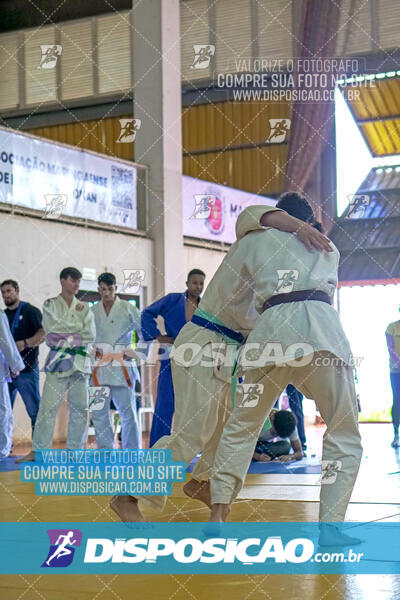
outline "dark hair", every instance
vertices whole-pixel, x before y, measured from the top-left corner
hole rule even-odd
[[[72,277],[70,278],[76,280],[83,278],[81,272],[77,269],[73,267],[67,267],[61,270],[59,277],[61,281],[61,279],[67,279],[68,277]]]
[[[294,192],[288,192],[281,195],[276,205],[276,208],[279,208],[285,211],[292,216],[297,218],[303,221],[308,222],[314,221],[314,216],[312,208],[306,199],[298,194]]]
[[[193,275],[200,275],[204,277],[206,277],[205,273],[201,270],[199,269],[193,269],[188,273],[187,280]]]
[[[101,274],[100,274],[97,281],[99,286],[101,282],[102,283],[106,284],[107,286],[116,285],[116,278],[113,273],[105,272]]]
[[[291,411],[285,410],[278,410],[274,415],[273,427],[277,433],[280,437],[285,438],[291,435],[295,429],[297,422],[295,415]]]
[[[17,291],[19,291],[19,286],[17,282],[17,281],[10,279],[6,280],[5,280],[1,283],[0,287],[2,287],[6,285],[11,285]]]
[[[313,224],[313,227],[319,231],[320,233],[324,233],[324,229],[322,223],[316,220],[315,220]]]

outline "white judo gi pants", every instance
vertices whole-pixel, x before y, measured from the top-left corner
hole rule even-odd
[[[0,460],[7,458],[11,450],[12,445],[13,427],[13,411],[11,405],[7,381],[0,381]]]
[[[32,445],[32,450],[51,449],[57,412],[63,398],[66,393],[69,407],[68,433],[66,447],[70,449],[80,449],[84,447],[87,429],[88,411],[88,391],[89,375],[75,370],[71,375],[61,377],[55,373],[47,373],[44,385],[33,436]]]
[[[117,409],[121,419],[122,445],[122,449],[136,449],[141,447],[141,443],[138,420],[134,387],[122,386],[110,386],[105,384],[110,390],[110,396],[101,410],[91,412],[91,417],[95,430],[97,444],[99,449],[112,449],[114,446],[114,434],[111,422],[110,407],[111,397]]]
[[[212,503],[230,504],[237,496],[243,485],[260,431],[276,400],[290,382],[307,397],[314,400],[327,426],[323,439],[322,474],[319,519],[325,522],[344,520],[346,511],[356,479],[362,455],[362,449],[358,424],[358,411],[354,383],[353,369],[340,361],[329,352],[317,352],[309,365],[301,367],[289,366],[269,366],[245,371],[244,383],[261,384],[265,387],[257,405],[253,407],[246,407],[238,396],[233,412],[225,426],[215,457],[213,474],[210,480]],[[327,366],[315,366],[319,364]]]
[[[183,461],[188,464],[202,451],[202,455],[196,464],[193,473],[193,478],[199,481],[209,479],[216,449],[225,423],[230,413],[231,405],[231,386],[230,375],[232,370],[231,366],[214,367],[198,364],[187,367],[180,366],[172,358],[171,363],[175,397],[174,434],[167,436],[162,436],[151,449],[171,449],[173,460],[178,461]],[[140,509],[145,511],[149,508],[159,510],[163,509],[167,500],[167,496],[142,496],[138,498]],[[207,344],[202,349],[203,353],[207,355]],[[212,334],[215,339],[221,341],[219,336]]]

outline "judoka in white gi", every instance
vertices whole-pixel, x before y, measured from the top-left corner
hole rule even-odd
[[[43,306],[43,326],[46,336],[46,343],[50,349],[45,365],[46,377],[32,442],[32,452],[21,460],[33,460],[35,450],[51,449],[56,416],[64,394],[68,394],[69,417],[66,447],[70,449],[83,448],[86,436],[88,413],[88,387],[92,364],[89,347],[95,338],[95,326],[93,314],[88,303],[77,300],[75,296],[79,289],[81,273],[73,267],[67,267],[60,272],[61,293],[57,297],[46,300]]]
[[[240,240],[243,254],[242,276],[252,278],[255,292],[255,306],[261,316],[241,352],[239,373],[244,374],[244,383],[257,387],[260,394],[259,403],[247,404],[239,399],[225,427],[216,452],[211,480],[212,521],[225,521],[231,504],[242,487],[260,430],[276,400],[288,383],[292,383],[307,397],[314,399],[327,427],[323,440],[322,473],[320,500],[320,518],[322,522],[343,521],[357,475],[362,454],[362,449],[358,425],[358,412],[355,392],[351,350],[337,312],[332,305],[337,280],[339,253],[332,243],[333,252],[309,253],[295,236],[270,229],[265,231],[260,230],[249,233]],[[312,210],[307,201],[296,194],[286,194],[276,206],[286,209],[305,221],[312,217]],[[350,540],[330,532],[329,537],[333,544]],[[263,215],[264,207],[253,207],[254,216]]]
[[[107,386],[110,392],[103,408],[92,412],[91,417],[95,430],[98,448],[113,448],[114,436],[110,418],[110,405],[111,397],[121,418],[122,442],[122,448],[140,448],[141,444],[136,405],[135,386],[136,381],[140,378],[138,369],[133,358],[132,343],[133,330],[140,336],[140,311],[128,301],[122,300],[116,295],[116,277],[110,273],[102,273],[98,279],[98,289],[101,299],[92,309],[96,326],[96,360],[93,372],[92,383],[96,386]]]
[[[230,249],[207,288],[191,322],[184,326],[176,339],[171,356],[172,371],[176,403],[173,435],[161,437],[152,448],[167,448],[172,450],[174,460],[189,462],[202,450],[202,455],[195,468],[193,478],[184,488],[185,493],[209,504],[209,489],[207,481],[213,461],[215,450],[231,407],[231,376],[235,353],[259,318],[254,308],[252,283],[248,275],[242,268],[247,258],[242,250],[242,241],[237,241]],[[310,226],[273,207],[263,206],[263,213],[255,220],[250,209],[245,209],[238,218],[236,228],[238,239],[253,229],[265,229],[259,224],[262,216],[264,226],[272,226],[291,232],[297,232],[300,239],[310,248],[329,249],[329,243],[325,237]],[[133,497],[123,496],[111,499],[111,507],[125,521],[143,520],[139,508],[155,508],[160,511],[166,503],[166,496],[139,497],[139,503]],[[186,359],[185,348],[188,356],[193,355]]]
[[[8,320],[3,311],[0,311],[0,460],[6,458],[9,454],[12,446],[13,424],[13,413],[10,401],[8,386],[8,381],[11,381],[11,375],[16,376],[25,368],[24,363],[17,348],[9,327]]]

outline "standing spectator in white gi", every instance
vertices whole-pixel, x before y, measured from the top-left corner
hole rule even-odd
[[[88,304],[76,299],[82,275],[78,270],[72,267],[68,267],[61,270],[60,277],[62,291],[57,297],[46,300],[43,306],[43,326],[46,336],[46,342],[50,349],[45,366],[46,377],[33,436],[32,452],[19,461],[34,460],[34,450],[51,449],[56,416],[64,394],[68,393],[69,414],[68,431],[66,447],[70,449],[83,448],[86,435],[88,411],[88,386],[92,363],[88,350],[88,345],[95,340],[95,327],[93,315]]]
[[[98,290],[102,300],[91,308],[95,319],[96,329],[96,361],[93,371],[93,385],[107,386],[111,392],[102,409],[92,412],[91,417],[95,430],[98,448],[113,449],[114,437],[110,416],[110,403],[111,397],[121,417],[122,443],[122,448],[140,448],[140,438],[136,405],[135,388],[136,381],[140,378],[138,369],[133,358],[135,354],[132,348],[132,340],[133,330],[140,336],[140,312],[134,305],[125,300],[121,300],[116,294],[116,277],[111,273],[102,273],[98,278]]]
[[[0,312],[0,460],[6,458],[10,452],[12,443],[13,423],[13,417],[8,388],[8,381],[11,381],[10,374],[14,377],[18,376],[19,372],[24,369],[24,363],[16,346],[10,330],[7,318],[2,310]]]

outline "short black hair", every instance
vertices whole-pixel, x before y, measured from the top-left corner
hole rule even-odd
[[[99,286],[101,282],[102,283],[106,284],[107,286],[116,285],[116,278],[114,274],[107,272],[103,272],[105,273],[100,274],[97,281]]]
[[[288,192],[281,195],[276,205],[276,208],[279,208],[285,211],[292,216],[306,222],[314,222],[314,214],[311,206],[306,199],[299,194],[295,192]]]
[[[316,220],[315,220],[313,224],[313,227],[319,231],[320,233],[324,233],[324,229],[322,223]]]
[[[17,291],[19,291],[19,286],[17,282],[17,281],[10,279],[6,280],[5,280],[1,283],[0,287],[2,287],[6,285],[11,285]]]
[[[59,277],[61,281],[61,279],[66,279],[70,277],[75,280],[81,279],[83,277],[82,276],[81,272],[77,269],[73,267],[67,267],[61,270]]]
[[[289,410],[278,410],[274,415],[274,419],[273,426],[278,435],[283,438],[287,438],[292,434],[295,429],[297,422],[295,415]]]
[[[193,269],[188,273],[187,280],[193,275],[200,275],[204,277],[206,277],[205,273],[201,270],[199,269]]]

